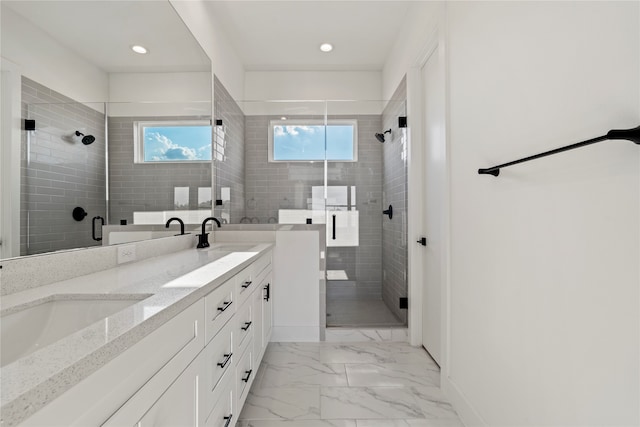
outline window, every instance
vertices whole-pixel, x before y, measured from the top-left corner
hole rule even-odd
[[[156,121],[152,122],[134,122],[135,163],[197,162],[211,162],[211,126],[209,121]]]
[[[284,161],[288,162],[295,161],[321,161],[326,159],[330,161],[337,161],[350,162],[357,161],[357,120],[330,120],[325,127],[324,122],[317,120],[272,120],[269,126],[269,161],[274,162]]]

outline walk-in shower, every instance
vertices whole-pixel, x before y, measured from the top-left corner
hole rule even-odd
[[[383,101],[235,101],[216,78],[214,116],[223,123],[214,130],[215,216],[230,224],[322,224],[326,233],[322,255],[326,279],[321,287],[321,299],[326,310],[326,327],[402,327],[407,325],[407,308],[402,303],[407,298],[407,130],[400,127],[398,118],[407,116],[404,82],[392,99]]]

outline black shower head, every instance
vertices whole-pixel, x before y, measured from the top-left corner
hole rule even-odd
[[[376,133],[375,136],[379,142],[383,143],[385,142],[385,138],[384,134],[389,133],[391,133],[392,130],[390,128],[382,133]]]
[[[82,140],[81,140],[84,145],[88,145],[92,144],[95,140],[95,137],[92,135],[86,135],[86,136],[82,133],[78,131],[75,131],[75,135],[78,136],[82,136]]]

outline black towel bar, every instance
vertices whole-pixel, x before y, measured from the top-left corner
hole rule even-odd
[[[510,162],[488,168],[481,169],[477,170],[479,174],[489,174],[497,177],[500,173],[500,169],[517,164],[533,160],[566,151],[597,143],[606,140],[629,140],[640,146],[640,126],[635,128],[620,130],[611,130],[605,135],[577,143],[534,155]]]

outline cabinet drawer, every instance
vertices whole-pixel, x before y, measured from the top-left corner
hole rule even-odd
[[[241,271],[238,275],[235,276],[236,280],[236,294],[238,301],[240,305],[245,301],[256,287],[257,283],[254,283],[254,278],[252,272],[252,266],[250,266]]]
[[[235,316],[235,328],[234,332],[235,342],[235,352],[238,354],[242,354],[246,346],[251,339],[255,327],[253,315],[253,309],[251,301],[247,301],[238,311]]]
[[[256,373],[256,369],[254,367],[252,346],[249,346],[241,358],[236,369],[236,389],[238,401],[237,402],[237,408],[242,408]]]
[[[231,427],[235,425],[240,412],[234,413],[235,406],[234,397],[235,397],[233,384],[234,376],[233,370],[227,370],[218,387],[215,394],[212,398],[213,406],[204,423],[205,427]]]
[[[235,280],[231,279],[213,291],[205,297],[205,310],[206,322],[205,326],[206,342],[209,342],[223,327],[233,315],[236,309],[236,301],[234,301],[235,285]]]
[[[254,277],[258,277],[266,268],[270,266],[271,262],[271,252],[269,252],[261,257],[252,264],[253,271],[254,275]]]
[[[206,415],[210,412],[211,406],[216,400],[214,396],[218,388],[222,386],[223,378],[228,371],[233,372],[234,361],[239,358],[239,355],[234,356],[233,351],[233,322],[229,322],[223,329],[209,344],[204,351],[206,362],[205,372],[203,375],[203,383],[204,405],[202,409]]]

